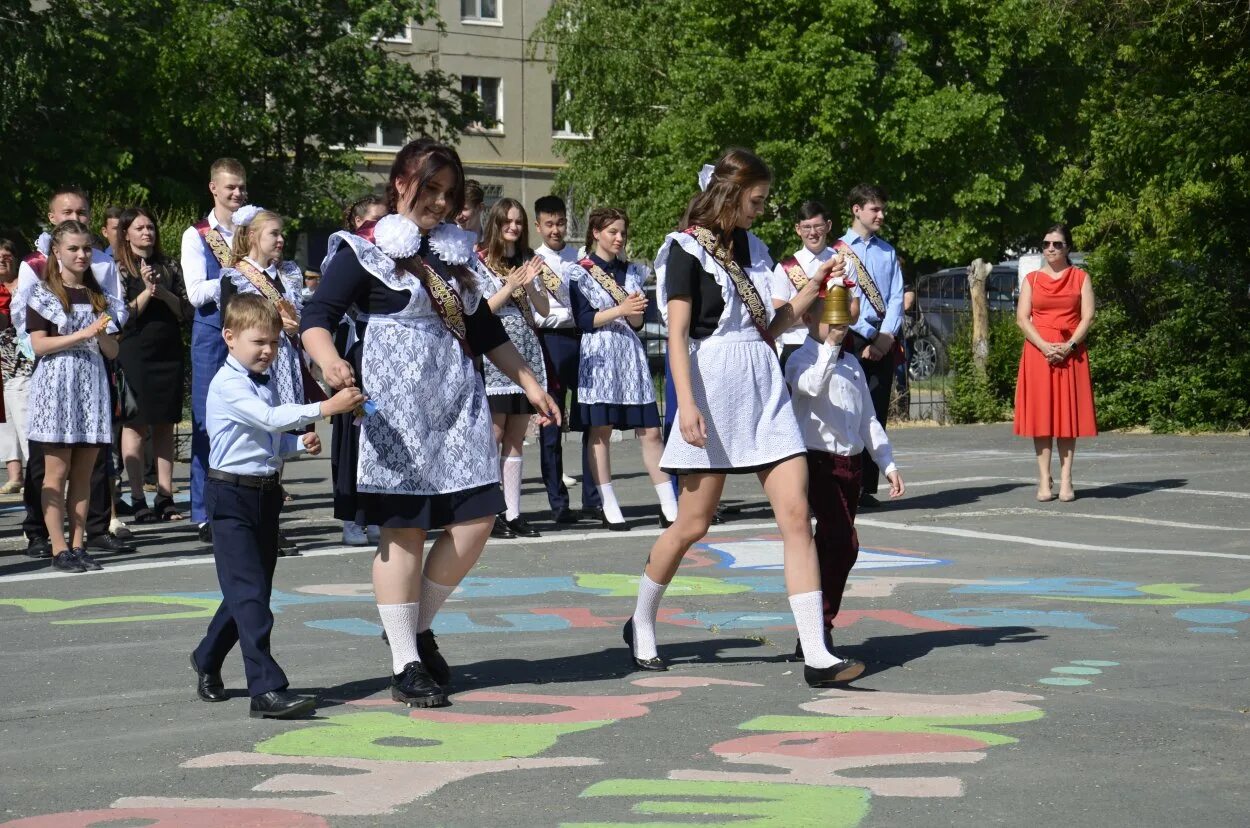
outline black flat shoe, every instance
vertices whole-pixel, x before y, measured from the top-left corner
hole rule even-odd
[[[620,532],[629,531],[631,526],[626,522],[615,523],[608,520],[608,518],[601,511],[600,516],[600,520],[601,526],[612,531]]]
[[[710,522],[713,525],[719,525],[725,523],[725,518],[722,509],[718,506]]]
[[[672,525],[673,521],[668,520],[662,512],[660,513],[658,520],[658,526],[662,529],[666,529]]]
[[[266,718],[285,719],[301,717],[313,712],[315,705],[315,699],[299,695],[286,690],[268,692],[252,697],[250,705],[249,716],[253,718]]]
[[[195,662],[193,652],[190,656],[190,664],[197,676],[197,695],[204,702],[222,702],[228,699],[224,689],[224,685],[219,672],[212,672],[202,671]]]
[[[59,571],[70,573],[84,573],[86,570],[78,561],[72,550],[67,549],[67,551],[51,556],[51,567]]]
[[[575,524],[583,518],[582,514],[573,510],[565,508],[553,511],[553,519],[556,524],[563,525],[568,525]]]
[[[406,664],[403,672],[392,676],[391,689],[392,699],[411,707],[429,708],[447,706],[447,694],[431,676],[426,666],[420,661],[414,661]]]
[[[804,679],[810,687],[821,687],[830,686],[837,683],[848,682],[860,676],[864,671],[865,667],[864,663],[856,659],[844,659],[827,668],[816,668],[804,665]]]
[[[494,525],[491,532],[491,537],[498,539],[512,539],[518,536],[512,529],[507,521],[502,514],[498,514],[495,519]]]
[[[297,543],[289,539],[285,536],[279,533],[278,540],[278,557],[293,557],[300,556],[301,554]]]
[[[111,533],[106,533],[86,538],[86,548],[118,554],[129,554],[137,551],[137,547],[125,543]]]
[[[541,533],[519,515],[516,519],[509,521],[505,521],[506,524],[516,536],[522,537],[533,538],[541,537]]]
[[[51,546],[48,538],[35,537],[30,539],[24,553],[28,557],[34,559],[46,559],[51,557]]]
[[[432,629],[417,634],[417,651],[420,658],[431,678],[441,687],[446,688],[451,684],[451,675],[449,666],[444,657],[440,654]]]
[[[213,542],[213,535],[211,523],[206,522],[198,527],[197,537],[201,544],[211,545]]]
[[[641,659],[636,656],[633,647],[634,632],[632,618],[626,623],[623,629],[623,638],[630,650],[631,659],[637,668],[646,671],[669,671],[665,662],[657,656],[650,659]]]
[[[69,554],[73,555],[75,559],[85,571],[100,571],[104,568],[97,562],[93,558],[83,547],[70,549]]]

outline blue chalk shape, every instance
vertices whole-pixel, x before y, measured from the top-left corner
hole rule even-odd
[[[495,578],[470,576],[463,579],[455,594],[456,598],[464,599],[518,597],[542,595],[556,593],[599,594],[608,590],[592,590],[578,587],[572,577]]]
[[[976,627],[994,627],[1011,626],[1098,630],[1116,629],[1090,621],[1084,613],[1065,611],[1023,610],[1011,608],[977,608],[917,611],[917,615],[952,624]]]
[[[1040,683],[1058,686],[1070,686],[1068,687],[1090,685],[1090,681],[1083,679],[1060,677],[1050,677],[1039,679]]]
[[[1098,667],[1102,668],[1119,666],[1119,662],[1100,660],[1075,660],[1070,663],[1079,666]]]
[[[1066,675],[1098,675],[1102,673],[1101,669],[1083,666],[1062,666],[1051,669],[1051,672]]]
[[[487,626],[473,621],[467,613],[457,612],[440,612],[433,627],[438,634],[540,632],[565,630],[571,626],[567,619],[554,615],[538,615],[526,613],[500,613],[496,617],[505,624],[497,626]]]
[[[383,627],[376,623],[357,618],[341,618],[306,621],[305,625],[312,628],[364,637],[377,637],[381,635]]]
[[[1250,618],[1250,613],[1231,610],[1208,608],[1182,609],[1174,613],[1175,617],[1181,620],[1203,625],[1218,624],[1234,624]]]
[[[1188,628],[1190,632],[1215,634],[1236,635],[1237,631],[1234,629],[1226,627],[1206,627],[1201,626],[1197,627],[1192,627]]]
[[[732,577],[724,579],[726,583],[742,585],[757,593],[763,593],[782,594],[786,591],[783,577],[779,576],[770,577],[766,576],[746,576],[744,577]]]
[[[696,612],[692,613],[683,613],[673,616],[673,621],[694,621],[705,628],[715,627],[728,630],[741,629],[759,629],[792,624],[792,616],[776,614],[729,612]]]
[[[958,594],[1006,594],[1049,595],[1071,597],[1140,597],[1135,583],[1096,579],[1052,578],[1043,578],[1020,581],[1006,581],[1000,584],[995,583],[970,585],[954,588],[952,592]]]

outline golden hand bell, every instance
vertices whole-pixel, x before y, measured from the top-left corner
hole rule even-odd
[[[850,290],[841,284],[837,284],[827,288],[821,319],[822,323],[838,326],[849,326],[853,321],[850,309]]]

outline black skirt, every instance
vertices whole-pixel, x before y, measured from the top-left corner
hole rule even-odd
[[[124,337],[119,344],[118,362],[137,403],[137,414],[125,424],[136,426],[179,423],[182,419],[184,395],[184,375],[183,346],[180,339],[175,339],[161,347],[155,347],[150,340]]]
[[[376,525],[386,528],[418,528],[426,531],[498,514],[505,509],[502,491],[497,482],[461,491],[431,495],[407,495],[360,492],[355,495],[357,506],[355,521],[361,525]]]
[[[646,404],[620,405],[603,403],[589,404],[578,404],[576,408],[577,415],[574,419],[574,429],[585,430],[591,427],[611,427],[615,430],[628,430],[661,426],[657,403],[653,402]]]
[[[508,415],[530,415],[536,413],[534,408],[529,402],[527,397],[521,393],[488,395],[488,403],[491,414]]]
[[[349,412],[333,416],[332,421],[331,454],[331,475],[334,517],[341,521],[354,521],[357,516],[357,505],[356,478],[361,428],[354,424],[356,414]],[[357,378],[361,377],[361,345],[358,341],[344,358],[350,363]]]

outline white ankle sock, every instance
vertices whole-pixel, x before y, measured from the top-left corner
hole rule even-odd
[[[805,664],[812,667],[821,668],[832,666],[840,660],[826,649],[824,637],[823,600],[822,592],[818,591],[789,596],[789,601],[803,651]]]
[[[419,660],[416,643],[416,629],[419,612],[419,602],[376,606],[389,642],[392,660],[392,674],[400,674],[408,663]]]
[[[509,456],[504,459],[502,471],[502,482],[505,504],[505,518],[510,521],[514,520],[520,516],[520,500],[523,471],[523,456]]]
[[[416,632],[420,633],[430,629],[433,621],[438,612],[447,599],[455,590],[456,586],[447,586],[434,582],[423,576],[422,580],[420,608],[416,623]]]
[[[658,496],[662,512],[667,520],[671,522],[676,520],[678,508],[677,500],[672,486],[671,479],[662,483],[654,486]]]
[[[636,607],[632,617],[634,632],[634,652],[637,657],[643,659],[655,658],[657,654],[655,639],[655,622],[660,601],[667,587],[651,580],[644,571],[640,578]]]
[[[608,521],[614,523],[624,523],[624,518],[613,490],[613,486],[610,482],[603,484],[596,485],[602,499],[604,514]]]

